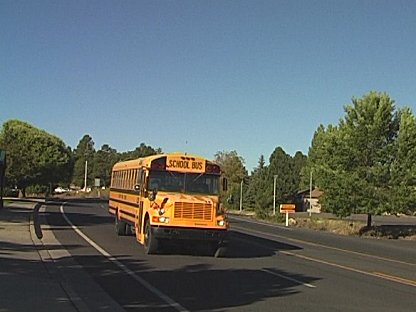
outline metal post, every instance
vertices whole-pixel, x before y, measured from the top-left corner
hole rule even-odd
[[[309,216],[311,216],[312,212],[312,172],[313,172],[311,168],[310,175],[310,193],[309,200],[310,198],[309,205]]]
[[[0,208],[1,210],[4,206],[3,199],[4,186],[5,180],[6,162],[6,152],[2,150],[0,150]]]
[[[242,207],[243,195],[243,181],[242,179],[240,186],[240,212],[242,211]]]
[[[87,189],[87,176],[88,164],[88,160],[86,160],[85,163],[85,168],[84,183],[84,190],[86,193]]]
[[[273,216],[277,215],[276,214],[276,185],[277,175],[274,175],[274,185],[273,189],[274,191],[273,195],[274,193],[273,198]]]
[[[4,206],[3,201],[3,190],[4,178],[4,174],[5,168],[0,168],[0,208],[1,210]]]

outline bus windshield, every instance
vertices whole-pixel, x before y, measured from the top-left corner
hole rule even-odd
[[[169,171],[150,171],[148,186],[149,190],[165,191],[170,192],[176,192],[190,194],[218,195],[219,191],[219,176],[210,174],[200,173],[185,173]]]

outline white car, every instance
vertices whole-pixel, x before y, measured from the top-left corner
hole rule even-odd
[[[58,187],[54,189],[54,193],[60,194],[70,191],[67,189],[63,188],[59,186],[60,187]]]

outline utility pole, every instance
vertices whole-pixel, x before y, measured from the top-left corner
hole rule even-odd
[[[243,181],[242,179],[240,186],[240,212],[242,212],[242,208],[243,196]]]
[[[86,160],[85,163],[85,167],[84,182],[84,190],[86,193],[87,189],[87,176],[88,164],[88,160]]]
[[[3,207],[3,195],[5,178],[6,162],[6,151],[2,150],[0,150],[0,209],[4,208]]]
[[[310,176],[310,188],[309,203],[309,217],[311,216],[312,212],[312,173],[313,171],[311,167]]]
[[[274,189],[273,202],[273,216],[277,215],[276,214],[276,187],[277,175],[274,175],[274,184],[273,191]]]

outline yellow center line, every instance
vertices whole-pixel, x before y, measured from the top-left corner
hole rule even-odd
[[[383,273],[377,272],[369,272],[343,265],[338,264],[324,260],[319,259],[311,257],[290,252],[286,251],[281,251],[281,253],[287,255],[292,256],[306,260],[315,262],[331,266],[345,270],[351,271],[357,273],[363,274],[369,276],[376,277],[406,285],[416,287],[416,281],[406,279],[391,275]]]
[[[387,274],[379,272],[373,272],[373,274],[382,278],[390,280],[396,282],[404,284],[411,286],[416,287],[416,281],[411,280]]]

